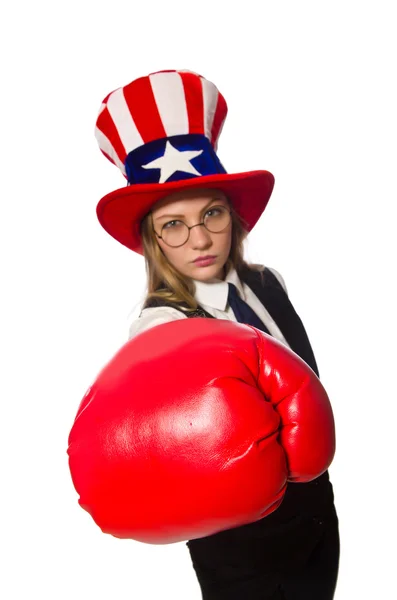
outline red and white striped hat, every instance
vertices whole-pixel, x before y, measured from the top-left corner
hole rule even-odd
[[[139,254],[143,254],[139,229],[141,220],[158,200],[180,190],[194,188],[207,188],[223,190],[242,219],[247,231],[251,231],[267,205],[274,185],[274,176],[267,171],[254,171],[236,174],[227,174],[216,153],[218,140],[227,114],[226,101],[214,84],[197,74],[186,70],[169,70],[158,72],[139,78],[107,95],[102,104],[96,124],[96,136],[101,150],[106,157],[119,168],[127,180],[127,186],[107,194],[97,205],[97,216],[104,229],[119,242]]]

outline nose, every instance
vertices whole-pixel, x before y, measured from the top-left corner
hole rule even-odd
[[[212,245],[212,240],[210,232],[206,229],[204,225],[198,225],[192,227],[190,231],[190,241],[193,248],[204,248],[208,246]]]

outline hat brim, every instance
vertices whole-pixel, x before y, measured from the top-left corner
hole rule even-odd
[[[157,201],[171,194],[181,190],[209,188],[222,190],[229,199],[243,222],[244,227],[248,232],[252,230],[266,207],[271,195],[274,185],[274,177],[270,172],[261,170],[235,174],[217,174],[160,184],[140,184],[128,186],[109,193],[100,200],[97,206],[97,216],[101,225],[112,237],[131,250],[143,255],[140,231],[140,222]]]

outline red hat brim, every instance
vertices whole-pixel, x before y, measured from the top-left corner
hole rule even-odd
[[[244,227],[248,232],[252,230],[266,207],[271,195],[274,185],[274,177],[270,172],[261,170],[235,174],[217,174],[159,184],[138,184],[129,186],[113,191],[102,198],[97,205],[97,216],[101,225],[112,237],[131,250],[143,255],[140,231],[140,222],[157,201],[168,195],[184,189],[201,188],[219,189],[225,193],[243,222]]]

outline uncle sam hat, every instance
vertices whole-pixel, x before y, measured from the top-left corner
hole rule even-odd
[[[112,237],[131,250],[143,255],[140,231],[140,222],[158,200],[183,189],[202,188],[219,189],[225,193],[243,222],[244,227],[249,233],[258,221],[268,202],[274,186],[274,177],[270,172],[262,170],[228,175],[216,153],[218,141],[228,111],[226,101],[215,85],[200,75],[186,70],[167,70],[149,74],[111,92],[104,98],[96,123],[95,133],[101,152],[118,167],[127,180],[127,186],[109,193],[100,200],[97,206],[97,216],[101,225]]]

